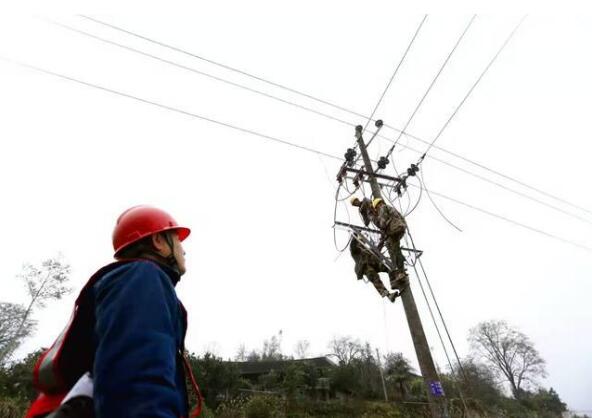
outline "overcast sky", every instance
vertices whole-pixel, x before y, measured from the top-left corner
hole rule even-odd
[[[163,207],[194,232],[185,244],[189,270],[176,289],[189,311],[188,347],[195,352],[210,350],[231,358],[241,343],[251,350],[282,329],[284,353],[291,354],[298,339],[311,341],[311,355],[325,355],[332,336],[351,335],[387,351],[401,351],[417,365],[402,306],[382,301],[371,285],[356,281],[350,256],[335,249],[332,226],[338,161],[209,122],[45,74],[0,59],[0,169],[4,231],[1,249],[2,301],[25,302],[25,293],[16,276],[23,262],[36,262],[61,252],[72,267],[73,294],[37,313],[38,331],[24,346],[21,354],[49,344],[67,321],[76,293],[94,271],[111,260],[111,232],[117,215],[129,206],[145,203]],[[468,356],[467,331],[481,320],[505,319],[528,335],[547,362],[548,377],[541,384],[554,387],[571,408],[590,411],[591,337],[592,214],[517,184],[435,148],[429,154],[466,171],[460,171],[428,157],[422,167],[427,188],[564,240],[556,239],[434,195],[438,208],[463,231],[452,228],[438,213],[424,193],[408,221],[459,354]],[[94,17],[323,99],[365,115],[372,111],[424,14],[399,10],[385,3],[360,6],[332,3],[246,5],[236,2],[158,13],[111,10],[91,13]],[[435,144],[586,209],[592,210],[589,107],[592,90],[592,32],[588,16],[575,12],[561,16],[550,13],[531,14]],[[36,14],[2,13],[0,25],[0,56],[339,156],[354,143],[353,127],[94,39],[44,21],[43,17],[359,125],[365,119],[75,16],[80,10],[59,13],[43,10]],[[524,14],[525,8],[477,17],[409,127],[408,132],[430,142]],[[430,14],[376,114],[390,125],[402,128],[470,19],[472,10]],[[415,277],[411,282],[437,364],[444,370],[447,364]],[[397,165],[404,168],[419,158],[408,146],[423,152],[427,145],[404,136],[394,154]],[[373,158],[384,154],[392,143],[380,139],[369,149]],[[468,174],[466,170],[541,201],[535,202]],[[357,214],[341,204],[338,220],[359,222]],[[418,200],[417,188],[401,201],[404,208]],[[347,244],[347,233],[337,233],[337,245]],[[386,129],[382,133],[394,140],[397,133]]]

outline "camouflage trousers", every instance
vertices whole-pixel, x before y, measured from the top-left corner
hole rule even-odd
[[[405,258],[402,252],[400,243],[400,239],[396,239],[393,237],[388,237],[386,243],[388,248],[390,248],[394,254],[394,258],[392,261],[394,265],[394,270],[389,274],[391,287],[394,291],[395,289],[402,290],[407,284],[407,273],[405,267]]]
[[[380,277],[379,272],[388,272],[388,270],[381,262],[376,259],[369,260],[368,257],[362,257],[356,261],[355,270],[358,280],[361,280],[365,276],[374,286],[378,293],[382,296],[388,295],[388,291],[382,282]]]

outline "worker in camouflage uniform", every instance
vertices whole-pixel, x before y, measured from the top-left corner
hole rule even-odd
[[[362,280],[364,276],[373,284],[377,291],[382,297],[386,297],[393,302],[399,294],[398,292],[390,293],[386,288],[382,282],[379,273],[384,272],[389,272],[389,270],[372,251],[365,247],[354,235],[351,240],[350,247],[350,253],[355,263],[355,272],[358,280]],[[359,207],[360,213],[366,226],[368,226],[373,216],[373,211],[371,201],[365,198],[361,201],[357,198],[353,198],[350,203],[354,206]]]
[[[408,279],[404,264],[405,260],[401,250],[400,242],[406,232],[407,226],[403,216],[394,208],[388,205],[381,198],[377,198],[372,201],[372,221],[383,234],[379,246],[380,249],[386,242],[388,248],[393,250],[395,258],[393,261],[395,270],[389,274],[391,281],[391,289],[404,290],[408,283]]]

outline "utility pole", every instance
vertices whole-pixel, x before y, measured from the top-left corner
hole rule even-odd
[[[377,360],[381,378],[382,384],[385,400],[385,402],[388,402],[388,397],[385,380],[382,366],[380,358],[380,354],[378,348],[376,348]]]
[[[415,350],[420,368],[426,387],[432,418],[449,418],[448,414],[445,395],[442,389],[441,385],[423,328],[411,288],[408,284],[406,289],[402,292],[401,297]],[[365,169],[371,186],[372,192],[374,198],[382,198],[380,187],[375,176],[371,161],[365,144],[362,135],[363,127],[360,125],[356,127],[356,137],[359,149],[364,162]],[[391,260],[396,260],[396,254],[387,239],[386,241],[388,250]],[[377,128],[382,127],[382,121],[376,121]]]

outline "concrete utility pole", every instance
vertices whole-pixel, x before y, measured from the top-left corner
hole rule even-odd
[[[388,397],[384,375],[382,366],[380,358],[380,354],[378,348],[376,348],[377,360],[379,368],[382,384],[385,400],[385,402],[388,402]]]
[[[423,328],[422,324],[410,286],[408,285],[401,296],[408,324],[421,372],[426,386],[431,413],[433,418],[449,418],[446,403],[446,399],[435,366]],[[356,137],[361,156],[362,156],[374,198],[382,198],[381,194],[381,190],[376,179],[368,152],[362,136],[362,126],[356,126]],[[388,240],[386,240],[388,250],[391,260],[396,260],[396,255]]]

